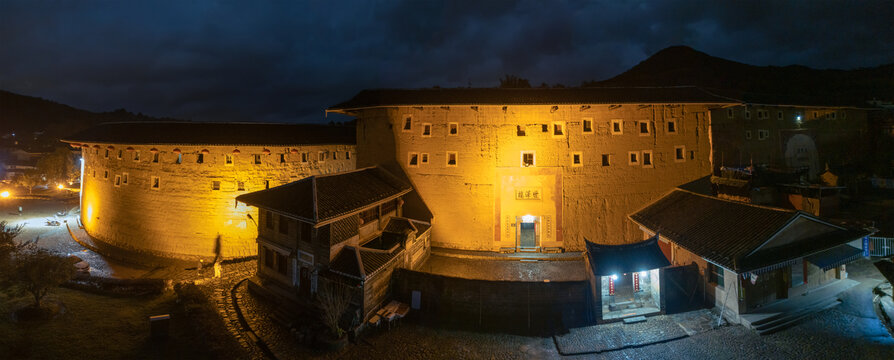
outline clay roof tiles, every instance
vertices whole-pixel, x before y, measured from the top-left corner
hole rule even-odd
[[[427,105],[527,105],[598,104],[650,104],[689,103],[728,104],[739,103],[741,101],[716,95],[697,87],[689,86],[677,86],[675,87],[611,87],[577,88],[441,88],[419,89],[375,89],[362,91],[349,100],[330,107],[329,111],[338,111],[373,107]]]
[[[798,241],[790,245],[764,250],[757,250],[772,237],[800,216],[819,220],[811,215],[801,212],[737,202],[676,189],[663,197],[629,216],[631,220],[661,235],[687,250],[716,264],[737,272],[746,272],[815,253],[869,234],[869,231],[826,225],[840,230]]]
[[[315,223],[324,222],[352,213],[379,202],[395,198],[412,190],[410,185],[378,167],[370,167],[353,171],[324,175],[311,176],[285,185],[237,196],[236,200],[248,204]]]
[[[277,145],[286,146],[291,145],[356,144],[356,128],[351,126],[339,126],[315,124],[253,123],[172,122],[120,122],[118,123],[104,123],[64,138],[64,142],[89,143],[152,144],[232,145]]]

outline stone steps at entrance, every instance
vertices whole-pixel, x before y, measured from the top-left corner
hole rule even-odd
[[[804,319],[816,313],[830,308],[836,306],[842,302],[838,299],[833,297],[834,298],[827,298],[801,310],[796,312],[786,314],[771,321],[768,321],[756,326],[751,326],[761,335],[766,335],[774,333],[792,326]]]

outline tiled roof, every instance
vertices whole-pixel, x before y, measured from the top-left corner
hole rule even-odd
[[[417,230],[410,220],[406,218],[396,217],[391,217],[388,222],[383,231],[398,234],[406,234]]]
[[[653,231],[657,231],[664,237],[699,256],[733,271],[744,272],[814,253],[862,236],[864,230],[842,229],[816,223],[836,230],[808,239],[800,239],[793,244],[755,252],[749,255],[764,244],[774,235],[800,216],[814,218],[805,213],[726,200],[676,189],[653,203],[631,215],[629,219]]]
[[[395,198],[412,190],[411,186],[378,167],[371,167],[353,171],[333,174],[312,176],[284,185],[238,196],[236,200],[241,202],[315,223],[322,222],[355,212],[375,203]]]
[[[332,106],[328,110],[337,111],[372,107],[426,105],[536,105],[589,104],[652,104],[685,103],[735,104],[741,101],[715,95],[699,88],[690,86],[677,87],[610,87],[588,88],[441,88],[419,89],[385,89],[363,90],[348,101]]]
[[[373,275],[399,254],[402,253],[400,249],[391,252],[366,250],[362,248],[356,248],[352,246],[344,246],[339,253],[330,263],[329,269],[339,274],[363,280]],[[362,273],[360,270],[361,263],[363,268]],[[358,254],[361,259],[358,261]]]
[[[585,240],[587,255],[590,261],[591,269],[595,275],[600,276],[614,275],[623,273],[645,271],[664,267],[670,265],[670,263],[657,244],[658,238],[656,236],[637,243],[621,245],[608,245],[598,244]]]
[[[92,143],[151,144],[239,145],[275,145],[284,146],[291,145],[356,144],[356,128],[351,126],[337,126],[314,124],[235,123],[181,122],[123,122],[101,124],[64,138],[65,142]]]

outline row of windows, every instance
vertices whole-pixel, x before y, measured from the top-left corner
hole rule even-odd
[[[288,276],[288,270],[289,266],[288,261],[288,257],[270,248],[264,247],[264,266],[269,269],[273,270],[282,275]]]
[[[652,167],[653,163],[652,154],[652,150],[628,151],[628,165],[638,165],[642,164],[645,167]],[[425,153],[409,152],[407,166],[413,168],[419,167],[421,165],[429,164],[429,153]],[[536,151],[522,151],[520,157],[520,167],[536,167]],[[686,153],[685,146],[675,146],[674,151],[674,162],[686,162]],[[584,161],[582,152],[571,152],[571,167],[578,167],[583,166]],[[446,165],[452,167],[457,166],[457,152],[447,152]],[[601,162],[602,166],[611,166],[611,154],[602,154]],[[689,151],[689,159],[694,160],[695,156],[694,151]]]
[[[329,159],[336,160],[344,159],[351,160],[351,151],[340,152],[336,151],[319,151],[316,161],[323,162]],[[308,152],[297,153],[298,158],[303,163],[309,162],[312,154]],[[235,154],[224,154],[224,161],[225,165],[233,165],[235,160]],[[252,154],[252,164],[263,164],[263,154]],[[197,153],[195,163],[200,164],[204,163],[206,153]],[[174,164],[183,164],[183,153],[175,153]],[[289,159],[288,154],[278,154],[278,163],[286,163]],[[159,163],[160,155],[158,152],[153,152],[150,163]],[[132,160],[136,162],[140,161],[140,151],[132,151]],[[118,150],[117,155],[118,160],[123,160],[123,150]],[[106,149],[104,157],[108,160],[111,150]],[[96,149],[96,155],[100,149]]]
[[[823,117],[831,119],[836,119],[838,115],[838,112],[823,112],[815,111],[811,113],[814,120]],[[756,110],[756,119],[770,119],[770,114],[769,110]],[[726,110],[728,119],[735,119],[735,110],[731,108]],[[784,119],[784,111],[777,111],[776,116],[779,121]],[[744,110],[744,119],[751,119],[751,110]],[[801,114],[795,111],[794,115],[797,120],[801,119]],[[841,116],[842,119],[846,119],[846,112],[842,111]]]
[[[760,129],[758,131],[758,140],[764,140],[768,139],[770,135],[770,130]],[[751,140],[752,138],[752,131],[750,130],[745,130],[745,139],[747,140]]]
[[[129,173],[122,173],[122,174],[114,176],[114,181],[113,183],[115,187],[119,187],[122,185],[129,185]],[[156,190],[160,189],[160,178],[157,176],[151,176],[150,187]],[[241,181],[236,181],[236,191],[246,191],[245,183]],[[217,191],[221,189],[221,181],[212,181],[211,190]],[[110,175],[109,170],[103,170],[103,179],[108,180]],[[270,187],[270,180],[264,180],[264,186],[266,190]],[[93,173],[93,177],[96,177],[96,172],[94,169]]]
[[[561,121],[554,121],[549,124],[539,124],[542,133],[551,133],[555,137],[560,137],[566,134],[565,122]],[[650,121],[646,120],[636,121],[636,132],[643,136],[651,134],[651,126]],[[610,126],[611,134],[617,135],[623,134],[624,127],[621,119],[611,120]],[[593,118],[584,118],[582,121],[582,133],[586,134],[590,134],[594,133]],[[432,123],[422,123],[421,137],[432,137]],[[670,134],[677,133],[676,119],[666,120],[666,132]],[[453,136],[458,135],[459,124],[451,121],[448,125],[448,129],[447,136]],[[517,125],[516,130],[517,136],[527,136],[530,125]],[[407,115],[402,130],[405,132],[412,132],[412,116]]]

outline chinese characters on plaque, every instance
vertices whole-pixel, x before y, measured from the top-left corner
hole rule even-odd
[[[542,192],[540,188],[515,188],[515,196],[516,200],[540,200]]]

